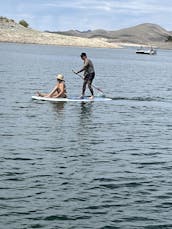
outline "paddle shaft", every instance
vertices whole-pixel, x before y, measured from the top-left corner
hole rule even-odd
[[[103,94],[105,93],[99,88],[92,84],[92,87],[99,91]],[[72,69],[73,73],[74,73],[84,80],[84,77],[77,73],[73,70]]]

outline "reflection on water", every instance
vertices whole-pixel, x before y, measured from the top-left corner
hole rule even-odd
[[[58,102],[52,102],[54,112],[57,112],[57,114],[63,113],[62,112],[64,109],[64,107],[66,103],[65,101],[62,101]]]
[[[92,141],[93,127],[94,120],[93,119],[93,112],[94,102],[82,102],[80,105],[79,121],[77,129],[78,140],[79,146],[80,144],[81,154],[83,155],[87,154],[88,149],[89,145],[88,144]]]
[[[86,102],[88,103],[82,102],[80,106],[81,109],[80,112],[79,120],[80,118],[79,128],[84,129],[86,129],[90,127],[92,120],[93,108],[93,104],[94,106],[93,102]]]
[[[81,120],[83,118],[86,118],[90,116],[92,112],[93,104],[95,102],[81,102],[81,114],[80,112],[81,116]]]

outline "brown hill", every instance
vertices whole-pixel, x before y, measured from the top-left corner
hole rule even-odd
[[[168,36],[172,35],[167,31],[158,25],[147,23],[144,24],[138,25],[133,27],[116,31],[111,33],[113,39],[115,39],[120,40],[125,42],[127,41],[139,43],[145,43],[160,42],[164,42],[168,40]]]
[[[63,32],[57,32],[55,33],[73,36],[84,37],[90,38],[97,37],[102,37],[106,38],[110,42],[119,42],[132,43],[143,44],[147,45],[154,44],[164,45],[168,43],[171,39],[172,37],[172,33],[166,30],[158,25],[149,23],[145,23],[132,27],[115,31],[98,30],[88,31],[81,32],[76,30],[72,30]]]

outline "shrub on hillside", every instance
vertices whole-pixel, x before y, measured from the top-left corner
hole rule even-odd
[[[7,17],[0,16],[0,21],[7,22],[14,22],[14,20],[6,18]]]
[[[172,42],[172,36],[168,36],[166,42]]]
[[[19,24],[27,28],[29,25],[25,20],[21,20],[20,19]]]

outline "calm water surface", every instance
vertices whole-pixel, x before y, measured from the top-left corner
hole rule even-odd
[[[97,49],[32,45],[6,44],[0,43],[0,168],[0,228],[7,229],[41,228],[56,229],[80,229],[84,228],[97,229],[117,228],[122,229],[153,229],[172,228],[172,71],[172,51],[166,51],[158,50],[158,56],[135,55],[135,49]],[[79,54],[84,51],[93,61],[97,72],[94,84],[104,90],[105,94],[114,100],[106,102],[91,102],[85,103],[77,102],[51,103],[31,100],[31,96],[38,90],[49,92],[56,82],[55,77],[57,73],[64,73],[69,96],[80,95],[82,84],[81,79],[72,73],[72,69],[79,70],[82,64]]]

